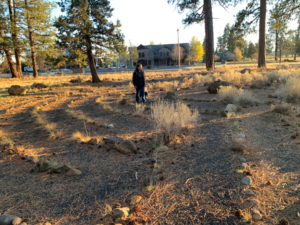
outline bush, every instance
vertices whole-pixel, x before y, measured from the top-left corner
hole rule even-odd
[[[180,102],[176,103],[170,103],[162,101],[158,101],[152,105],[151,109],[151,116],[155,123],[155,128],[163,130],[164,134],[165,143],[169,143],[174,137],[182,132],[184,128],[188,128],[188,126],[198,121],[199,115],[197,110],[191,111],[186,104]]]
[[[219,89],[220,100],[226,101],[233,104],[235,103],[239,103],[245,105],[249,105],[254,104],[256,100],[253,96],[251,92],[246,90],[240,89],[230,86],[225,87],[221,86],[220,91]]]
[[[294,99],[294,100],[300,97],[300,78],[298,77],[290,77],[286,82],[286,83],[281,85],[275,92],[275,96],[276,95],[279,97],[286,99]]]
[[[285,103],[284,102],[279,104],[278,104],[274,106],[275,105],[271,106],[273,112],[285,115],[291,115],[293,112],[293,106],[291,104]]]

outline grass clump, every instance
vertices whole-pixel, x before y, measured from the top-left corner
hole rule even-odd
[[[197,110],[191,111],[187,105],[181,102],[176,103],[171,103],[165,102],[162,100],[157,102],[152,105],[151,116],[154,121],[156,128],[162,130],[164,133],[165,138],[165,142],[168,143],[177,135],[181,133],[184,129],[189,127],[188,126],[198,121],[199,117],[199,114]]]
[[[45,126],[45,128],[47,131],[51,133],[51,132],[55,132],[56,128],[56,124],[52,123],[47,123]]]
[[[238,103],[246,105],[250,105],[255,103],[256,101],[256,100],[253,96],[252,92],[246,90],[240,89],[230,86],[224,87],[222,85],[220,91],[219,89],[220,100],[226,101],[233,104],[236,103]]]
[[[71,141],[72,140],[76,141],[80,139],[84,141],[85,140],[89,140],[90,138],[83,135],[81,132],[77,131],[73,133],[71,137]]]
[[[135,106],[135,110],[134,115],[138,116],[142,116],[144,111],[145,111],[145,105],[143,104],[136,104]]]
[[[272,105],[271,108],[273,112],[278,113],[284,115],[291,115],[293,112],[293,107],[292,105],[288,103],[283,102],[281,103],[276,105]]]
[[[176,99],[177,97],[178,96],[174,93],[176,92],[170,91],[168,91],[166,95],[166,98],[171,99]]]
[[[300,78],[298,77],[291,77],[287,79],[286,83],[282,85],[275,91],[275,95],[284,99],[288,100],[292,102],[296,100],[296,99],[300,97]]]

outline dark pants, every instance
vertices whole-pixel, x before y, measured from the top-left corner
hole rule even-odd
[[[145,88],[144,86],[142,87],[137,87],[136,90],[136,102],[139,103],[139,98],[141,95],[142,101],[144,103],[146,102],[145,97]]]

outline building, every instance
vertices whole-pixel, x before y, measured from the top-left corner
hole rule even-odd
[[[171,66],[178,65],[178,57],[179,53],[178,48],[178,44],[164,44],[160,45],[139,45],[137,48],[138,54],[138,58],[137,62],[142,64],[144,66]],[[180,61],[182,65],[187,65],[188,63],[187,58],[189,54],[190,48],[189,44],[187,43],[180,43]],[[136,66],[136,62],[132,62],[132,57],[130,60],[130,65]],[[131,52],[131,48],[129,48],[129,52]]]
[[[229,61],[234,60],[235,60],[235,54],[233,53],[229,50],[226,50],[221,53],[217,53],[216,56],[217,54],[220,58],[220,61],[226,61],[231,60]]]

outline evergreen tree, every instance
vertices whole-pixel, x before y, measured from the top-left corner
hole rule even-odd
[[[229,44],[230,34],[231,28],[230,30],[230,25],[231,24],[227,23],[224,29],[224,32],[222,37],[223,41],[223,45],[224,51],[227,50],[229,50]]]
[[[235,48],[236,50],[237,44],[237,38],[235,34],[235,30],[232,28],[230,30],[227,44],[228,48],[229,51],[234,52]]]
[[[223,42],[223,38],[222,37],[218,37],[217,47],[216,51],[217,53],[221,53],[226,50],[225,49]]]
[[[256,30],[256,26],[252,26],[258,22],[259,22],[259,40],[258,63],[258,67],[261,68],[266,68],[266,20],[267,4],[267,0],[260,0],[259,2],[255,0],[250,0],[247,5],[245,9],[241,10],[237,15],[237,20],[235,26],[239,33],[243,31],[244,34],[252,32]]]
[[[258,50],[252,42],[249,42],[248,50],[248,54],[247,57],[252,59],[253,55],[254,54],[258,52]]]
[[[23,25],[19,25],[22,27],[22,32],[25,36],[29,46],[31,59],[31,63],[33,70],[33,76],[38,78],[38,72],[36,55],[39,54],[45,56],[48,54],[53,54],[54,49],[53,48],[55,41],[55,32],[52,21],[51,16],[51,12],[55,5],[47,0],[42,0],[38,1],[34,0],[25,0],[21,6],[23,8],[22,13],[22,17]]]
[[[206,69],[209,71],[213,71],[215,66],[214,65],[214,37],[213,26],[212,5],[212,1],[216,2],[225,7],[230,4],[231,0],[204,0],[203,2],[199,0],[168,0],[168,3],[175,4],[178,8],[181,13],[186,9],[191,10],[187,13],[187,17],[183,20],[183,24],[190,25],[194,23],[199,23],[204,22],[205,26],[206,44],[205,53]]]
[[[65,14],[59,17],[55,24],[58,31],[57,37],[59,46],[70,49],[77,49],[85,53],[87,56],[91,72],[93,83],[100,82],[95,65],[94,58],[94,54],[101,55],[111,51],[120,53],[125,50],[124,41],[124,37],[120,30],[121,25],[119,20],[116,24],[109,21],[112,16],[113,8],[111,8],[109,0],[104,0],[100,1],[96,0],[62,0],[57,4],[61,7],[61,11]]]

